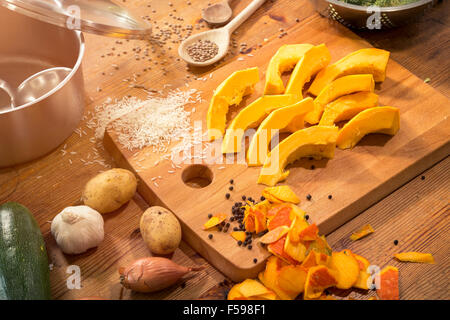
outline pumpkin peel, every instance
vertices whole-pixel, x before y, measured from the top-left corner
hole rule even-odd
[[[433,255],[429,253],[413,252],[401,252],[403,253],[398,253],[393,256],[399,261],[406,262],[427,263],[434,264],[435,262]]]

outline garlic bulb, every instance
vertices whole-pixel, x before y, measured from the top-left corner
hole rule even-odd
[[[51,232],[57,243],[64,253],[71,254],[77,254],[82,253],[91,248],[98,246],[104,240],[104,222],[102,216],[95,210],[87,206],[74,206],[72,207],[67,207],[53,219],[51,226]]]

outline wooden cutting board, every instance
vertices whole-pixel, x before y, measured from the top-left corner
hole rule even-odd
[[[336,150],[335,159],[318,161],[303,159],[290,166],[291,172],[285,183],[292,187],[302,200],[300,207],[308,213],[311,221],[319,225],[321,233],[328,234],[450,153],[450,111],[449,100],[391,59],[387,69],[387,79],[375,88],[380,97],[380,104],[398,107],[401,112],[401,128],[397,136],[371,135],[366,137],[352,150]],[[104,141],[105,146],[120,166],[133,170],[140,179],[139,192],[152,205],[162,205],[173,211],[181,221],[184,239],[196,250],[221,271],[235,281],[254,276],[264,267],[264,261],[270,254],[255,241],[252,251],[238,246],[228,233],[202,230],[202,225],[206,222],[208,213],[226,213],[231,215],[231,206],[244,195],[259,199],[263,186],[256,183],[260,168],[249,168],[242,164],[182,164],[180,168],[173,168],[170,162],[164,161],[154,166],[160,155],[152,153],[151,148],[129,151],[123,148],[112,129],[108,129]],[[303,21],[288,31],[288,35],[282,38],[269,39],[262,48],[254,49],[251,54],[235,60],[210,74],[212,70],[205,70],[206,81],[192,81],[188,86],[202,91],[203,102],[185,108],[195,107],[196,111],[191,117],[192,121],[201,120],[206,130],[206,112],[214,89],[234,71],[257,65],[260,69],[261,82],[256,86],[255,93],[245,99],[240,107],[232,109],[232,117],[244,106],[261,95],[264,83],[265,71],[269,60],[281,45],[296,43],[326,44],[331,52],[333,62],[353,51],[370,45],[345,28],[315,15]],[[192,181],[196,178],[201,182],[209,179],[212,183],[202,188],[193,188],[182,180]],[[234,180],[234,191],[228,191],[230,179]],[[231,199],[225,200],[225,193],[231,193]],[[312,195],[311,201],[306,200],[307,193]],[[162,176],[155,182],[152,178]],[[207,238],[211,232],[214,239]]]

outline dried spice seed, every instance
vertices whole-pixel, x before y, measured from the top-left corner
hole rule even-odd
[[[312,197],[309,193],[306,197],[306,198],[309,202],[312,198]]]
[[[305,215],[305,219],[308,220],[309,220],[309,215]]]
[[[210,233],[208,236],[209,239],[212,239],[213,237],[212,233],[211,235]]]
[[[230,184],[233,184],[234,182],[234,180],[232,178],[230,181]]]
[[[228,193],[225,194],[226,199],[230,199],[230,194]]]
[[[394,245],[398,245],[398,240],[394,240]]]
[[[255,264],[256,264],[258,260],[256,259],[258,258],[254,258],[253,261]]]
[[[244,201],[246,200],[246,196],[244,194],[242,197],[243,202]]]
[[[425,180],[425,176],[421,176],[421,180]]]
[[[216,56],[218,54],[219,50],[217,44],[209,40],[198,40],[198,41],[187,47],[187,52],[188,54],[194,61],[199,62],[204,62],[210,60]]]
[[[328,195],[328,199],[332,200],[330,199],[332,199],[332,195]]]
[[[230,186],[229,189],[231,191],[233,191],[234,187],[233,189],[233,186]]]
[[[236,243],[240,246],[242,245],[242,241],[240,240]]]
[[[212,214],[208,214],[208,217],[209,219],[212,218],[213,215]]]

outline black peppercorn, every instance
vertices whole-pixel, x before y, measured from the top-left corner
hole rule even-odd
[[[398,245],[398,240],[394,240],[394,245]]]
[[[238,229],[239,228],[235,227],[234,226],[233,231],[238,231]]]
[[[312,198],[312,197],[309,193],[306,197],[309,202]]]
[[[311,165],[311,169],[314,170],[315,169],[315,165]]]
[[[252,250],[252,245],[249,245],[248,248],[250,250]]]
[[[253,261],[255,264],[256,264],[258,260],[256,259],[258,258],[254,258]]]
[[[332,200],[330,199],[332,199],[332,195],[328,195],[328,199]]]
[[[231,183],[229,184],[233,184],[234,182],[234,180],[232,178],[229,182]]]
[[[422,180],[425,180],[425,176],[423,174],[421,177]]]
[[[308,220],[309,219],[309,215],[305,215],[305,219]]]
[[[261,201],[264,201],[266,198],[263,196],[261,196],[260,200],[261,198]]]
[[[242,241],[240,240],[237,242],[238,246],[241,246],[242,245]]]
[[[246,200],[246,196],[244,194],[242,197],[243,202],[244,201]]]
[[[213,237],[212,233],[211,235],[210,233],[208,236],[209,239],[212,239]]]
[[[209,219],[212,218],[213,215],[212,214],[208,214],[208,217]]]
[[[233,186],[230,186],[229,189],[231,191],[234,189]]]
[[[226,199],[229,199],[230,198],[230,194],[228,193],[225,194]]]

